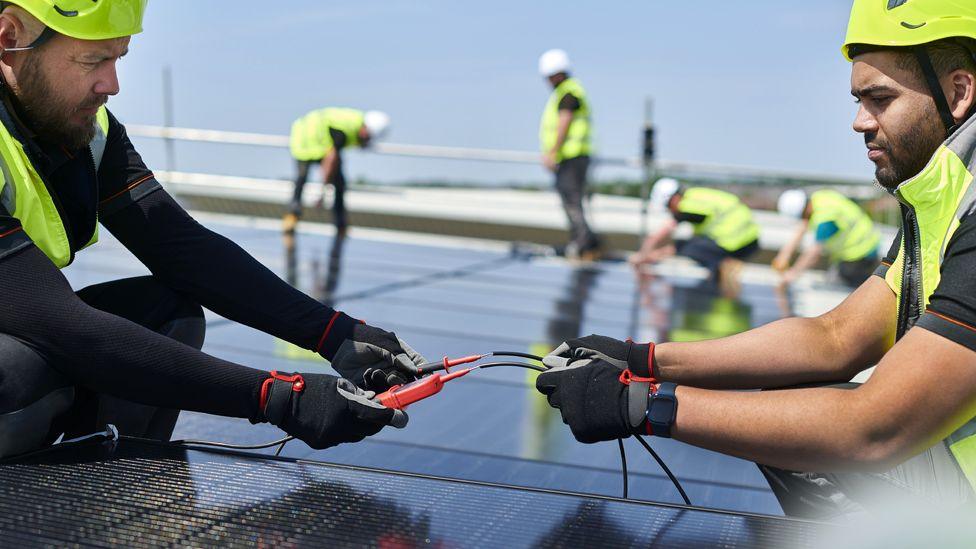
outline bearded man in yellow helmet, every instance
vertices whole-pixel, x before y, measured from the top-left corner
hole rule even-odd
[[[582,443],[610,440],[638,433],[666,437],[757,462],[787,514],[821,518],[862,513],[901,502],[933,508],[962,506],[973,501],[976,470],[976,156],[976,3],[971,0],[854,0],[843,53],[852,63],[851,92],[859,104],[853,129],[862,135],[878,182],[902,203],[904,229],[875,273],[835,309],[817,318],[790,318],[723,339],[691,343],[638,344],[593,335],[564,343],[544,359],[550,370],[538,376],[537,385]],[[843,383],[876,363],[872,376],[863,384]]]
[[[0,3],[0,289],[4,304],[0,309],[0,458],[29,451],[55,440],[92,432],[111,422],[124,434],[168,440],[181,408],[272,423],[316,448],[364,439],[387,425],[404,426],[407,417],[374,401],[371,392],[412,378],[421,358],[393,334],[367,325],[318,302],[286,284],[232,242],[197,224],[160,186],[127,137],[124,127],[103,105],[120,90],[115,65],[128,50],[130,36],[141,32],[146,0],[15,0]],[[324,356],[349,380],[323,374],[289,374],[249,368],[201,353],[205,325],[201,306]],[[77,252],[96,242],[98,221],[152,271],[152,275],[99,284],[74,292],[58,269],[69,265]]]

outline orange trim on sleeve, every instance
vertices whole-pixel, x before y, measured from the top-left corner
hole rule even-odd
[[[129,191],[148,180],[154,178],[154,174],[150,173],[150,174],[143,177],[130,184],[122,190],[107,198],[99,202],[99,206],[114,199]]]
[[[2,233],[0,233],[0,238],[2,238],[23,230],[23,228],[19,226]]]
[[[976,327],[974,327],[941,314],[930,309],[929,308],[926,312],[934,315],[942,319],[951,323],[972,331],[976,332]]]
[[[894,264],[892,262],[888,262],[882,259],[881,264],[886,266],[890,267]]]

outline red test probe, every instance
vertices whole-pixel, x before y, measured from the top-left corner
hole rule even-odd
[[[395,386],[375,397],[380,403],[387,407],[402,410],[411,404],[440,392],[446,382],[466,375],[478,367],[470,367],[447,374],[435,373],[407,384]]]

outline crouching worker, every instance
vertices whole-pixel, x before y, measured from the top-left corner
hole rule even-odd
[[[758,250],[759,226],[754,222],[751,210],[734,194],[716,189],[696,187],[682,188],[676,179],[664,178],[655,183],[650,200],[653,208],[667,211],[672,215],[658,230],[644,241],[639,251],[632,255],[629,261],[636,268],[659,261],[676,253],[692,259],[710,271],[713,279],[732,295],[738,294],[739,276],[743,262]],[[694,228],[693,237],[676,247],[671,237],[680,222],[690,222]]]
[[[0,3],[0,162],[0,282],[4,302],[0,310],[0,458],[34,450],[58,438],[91,433],[112,422],[123,434],[169,440],[180,409],[272,423],[316,448],[360,440],[389,425],[404,426],[407,416],[373,402],[371,392],[408,380],[422,358],[391,333],[363,323],[319,303],[285,283],[234,243],[200,225],[160,186],[127,137],[125,128],[103,105],[120,90],[115,64],[127,53],[131,35],[141,32],[145,0],[13,0]],[[204,320],[202,307],[320,354],[346,379],[324,374],[283,374],[253,369],[202,353]],[[99,222],[151,271],[152,275],[103,283],[74,292],[60,270],[97,239]]]
[[[783,192],[778,201],[778,212],[785,216],[800,220],[794,236],[779,252],[772,263],[773,268],[781,273],[782,283],[788,285],[795,281],[805,270],[815,265],[825,251],[832,264],[837,265],[839,278],[848,286],[855,288],[867,280],[877,266],[880,239],[880,235],[867,213],[851,200],[837,191],[826,189],[816,191],[809,195],[804,190],[794,189]],[[815,242],[804,250],[791,266],[790,262],[808,230],[814,232]]]

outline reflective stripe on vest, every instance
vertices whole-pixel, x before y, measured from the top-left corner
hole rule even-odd
[[[558,124],[559,120],[558,107],[565,95],[571,94],[579,100],[580,106],[573,114],[573,118],[568,129],[566,138],[561,148],[557,153],[557,161],[582,156],[590,155],[592,151],[591,135],[590,109],[585,90],[576,79],[567,78],[553,90],[544,109],[540,125],[540,139],[541,149],[545,154],[555,146],[558,135]]]
[[[682,194],[678,206],[680,212],[705,216],[705,220],[694,225],[694,234],[712,239],[723,249],[729,252],[737,251],[757,239],[759,234],[759,227],[753,220],[751,210],[734,194],[715,189],[693,187],[685,190]]]
[[[876,252],[880,241],[880,234],[867,214],[854,202],[837,191],[827,189],[814,192],[811,196],[812,213],[809,226],[814,229],[822,223],[831,222],[836,224],[838,231],[822,244],[832,262],[851,262],[863,259]]]
[[[56,205],[43,180],[31,163],[21,143],[14,138],[4,125],[0,123],[0,172],[2,176],[0,183],[0,197],[6,210],[19,220],[25,232],[33,242],[57,267],[62,268],[70,264],[73,257],[69,239]],[[98,110],[96,117],[96,133],[89,147],[96,173],[104,152],[108,129],[108,115],[104,106]],[[84,248],[98,241],[97,222],[92,236]]]
[[[884,280],[896,294],[898,303],[898,338],[902,337],[915,323],[924,311],[941,278],[941,264],[949,241],[959,226],[962,218],[973,213],[976,196],[972,185],[976,168],[976,117],[972,117],[940,147],[919,174],[898,186],[893,193],[902,204],[903,220],[903,235],[899,254],[888,270]],[[976,491],[976,418],[971,418],[969,422],[957,430],[944,441],[972,486]]]
[[[290,136],[290,147],[292,155],[295,159],[305,161],[321,160],[334,145],[330,132],[330,127],[342,131],[346,138],[345,146],[356,146],[360,145],[359,132],[363,125],[364,112],[354,109],[330,107],[312,111],[301,117],[292,124]]]

